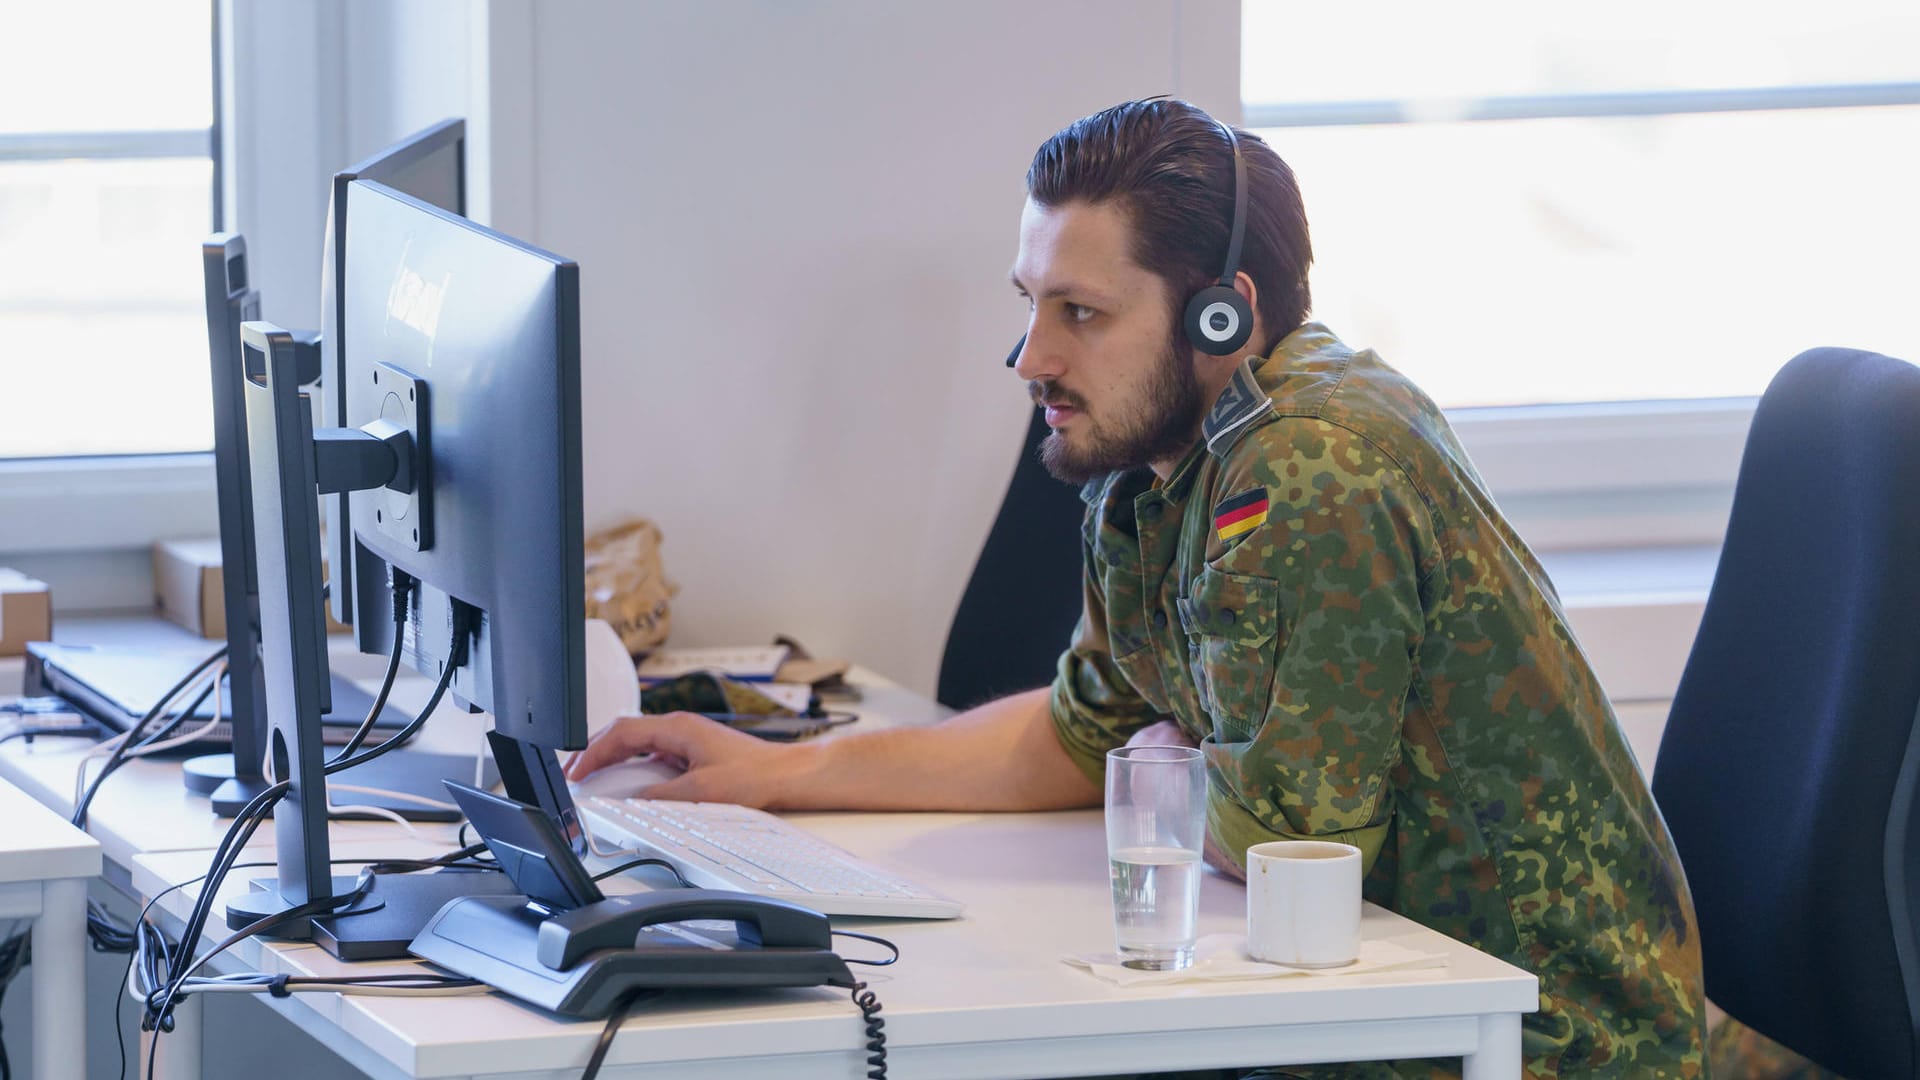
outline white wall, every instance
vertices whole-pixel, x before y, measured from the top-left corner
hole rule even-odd
[[[474,0],[412,0],[400,5],[371,0],[224,0],[223,29],[235,76],[225,87],[223,150],[234,180],[227,207],[228,228],[247,235],[255,285],[263,291],[263,317],[291,328],[313,328],[318,324],[321,250],[330,175],[403,136],[444,118],[469,113],[470,28]]]
[[[447,118],[467,116],[470,110],[469,81],[473,3],[469,0],[408,0],[404,4],[385,0],[350,0],[340,9],[343,26],[341,109],[345,153],[338,168],[363,158],[406,135]]]
[[[665,528],[668,572],[684,586],[676,606],[676,643],[755,642],[790,632],[822,655],[850,657],[930,691],[948,621],[1002,494],[1027,414],[1022,388],[999,362],[1023,328],[1024,311],[1007,285],[1027,160],[1044,137],[1078,116],[1130,97],[1169,92],[1238,118],[1239,3],[1228,0],[1063,0],[1053,3],[890,4],[872,0],[726,0],[704,4],[532,3],[528,0],[443,0],[262,3],[231,0],[238,54],[266,88],[234,111],[238,152],[264,180],[241,189],[236,220],[252,241],[271,320],[312,325],[326,173],[447,114],[469,118],[469,210],[478,219],[580,261],[582,272],[586,515],[589,528],[643,513]]]
[[[1238,4],[1155,0],[910,4],[863,1],[528,5],[495,0],[474,46],[493,70],[485,84],[495,225],[580,261],[582,282],[586,509],[588,529],[634,513],[662,524],[668,573],[680,582],[675,643],[755,642],[794,633],[820,655],[850,657],[930,691],[948,623],[1006,483],[1027,417],[1023,388],[999,362],[1024,328],[1025,311],[1003,279],[1013,257],[1024,170],[1039,142],[1073,118],[1128,98],[1170,92],[1238,116]]]

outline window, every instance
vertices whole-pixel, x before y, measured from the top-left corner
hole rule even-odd
[[[211,421],[199,245],[216,227],[212,4],[204,0],[78,0],[64,3],[20,5],[9,11],[0,50],[0,383],[8,409],[0,430],[0,459],[167,453],[210,449]]]
[[[1242,73],[1245,120],[1297,170],[1313,231],[1315,312],[1352,344],[1373,346],[1450,408],[1754,397],[1792,354],[1815,345],[1848,345],[1920,361],[1920,324],[1909,311],[1920,290],[1920,202],[1911,195],[1920,160],[1920,9],[1904,0],[1675,4],[1640,0],[1597,6],[1494,2],[1448,5],[1362,0],[1312,3],[1244,0]]]

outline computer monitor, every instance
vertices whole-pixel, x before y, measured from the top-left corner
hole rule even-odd
[[[249,717],[261,715],[262,705],[256,704],[264,690],[258,679],[251,632],[257,620],[257,590],[252,548],[253,524],[246,452],[246,429],[240,357],[239,325],[260,318],[260,292],[251,286],[244,237],[220,232],[203,243],[203,272],[214,426],[214,457],[223,572],[223,599],[229,649],[229,669],[233,677],[232,712]],[[257,758],[260,748],[249,733],[245,753]],[[241,736],[236,736],[236,751],[241,749]]]
[[[338,427],[345,413],[345,387],[337,376],[350,352],[344,310],[338,299],[344,295],[348,228],[347,189],[353,181],[366,178],[457,215],[466,215],[465,131],[463,119],[446,119],[404,138],[334,175],[330,188],[327,223],[323,239],[321,296],[323,369],[326,374],[322,406],[322,423]],[[345,499],[327,498],[325,502],[331,581],[330,604],[334,617],[340,622],[358,624],[354,616],[356,599],[350,511]]]
[[[326,830],[317,699],[327,663],[321,630],[318,528],[311,497],[316,490],[350,492],[362,603],[386,590],[371,588],[373,566],[398,571],[412,599],[397,642],[404,661],[495,716],[492,741],[510,796],[539,807],[576,838],[578,822],[554,752],[586,743],[577,265],[371,181],[349,183],[341,323],[345,328],[343,427],[315,432],[296,384],[292,335],[262,322],[243,326],[246,396],[258,538],[262,638],[275,773],[293,786],[274,812],[279,875],[273,890],[228,906],[230,926],[334,894]],[[318,936],[341,933],[406,942],[447,898],[439,881],[429,907],[407,901],[404,876],[378,888],[379,910],[336,920]],[[391,610],[366,605],[358,621],[362,642],[383,653],[397,644]],[[476,874],[481,887],[499,875]]]
[[[510,792],[551,812],[572,837],[579,831],[552,751],[585,746],[584,547],[581,501],[578,266],[374,182],[350,183],[342,313],[346,426],[365,426],[413,409],[389,372],[396,368],[425,379],[430,396],[431,498],[362,489],[349,496],[359,603],[373,606],[384,593],[388,565],[419,581],[403,657],[423,674],[438,675],[445,662],[451,602],[464,603],[481,612],[470,666],[455,673],[451,692],[494,716],[495,733],[543,751],[498,763]],[[380,655],[392,648],[392,621],[364,616],[355,625],[360,649]]]
[[[214,426],[214,458],[219,521],[229,690],[204,709],[210,718],[216,706],[229,721],[231,752],[188,759],[182,774],[189,789],[209,796],[217,814],[230,817],[267,786],[262,767],[267,728],[264,684],[258,657],[260,636],[258,590],[240,335],[241,323],[261,318],[261,293],[251,285],[245,237],[220,232],[203,243],[203,269]],[[472,760],[454,755],[423,756],[417,753],[385,762],[380,781],[365,780],[364,786],[402,792],[404,797],[356,796],[358,804],[372,802],[393,812],[436,820],[458,819],[453,808],[436,809],[404,795],[424,796],[444,802],[442,777],[472,778]],[[325,722],[350,730],[370,712],[374,700],[348,680],[330,679],[320,687]],[[293,333],[298,378],[303,385],[320,377],[319,334]],[[378,720],[382,728],[396,728],[401,723],[395,711],[386,709]]]

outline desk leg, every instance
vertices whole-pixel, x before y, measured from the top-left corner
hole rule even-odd
[[[155,1059],[154,1072],[143,1075],[142,1080],[198,1080],[202,1075],[202,997],[196,994],[176,1003],[173,1010],[174,1030],[159,1036],[161,1040]],[[140,1040],[140,1066],[144,1070],[150,1042],[156,1033],[143,1031]]]
[[[42,909],[32,928],[33,972],[32,1026],[34,1037],[33,1074],[35,1080],[45,1080],[86,1075],[85,1058],[86,882],[79,879],[56,879],[42,882]]]
[[[1479,1046],[1476,1052],[1463,1056],[1463,1080],[1517,1080],[1522,1074],[1521,1016],[1517,1013],[1500,1013],[1481,1017]]]

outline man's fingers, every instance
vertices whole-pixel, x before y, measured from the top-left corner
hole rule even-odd
[[[706,801],[699,797],[704,787],[702,774],[690,772],[641,788],[633,797],[645,799],[690,802]]]
[[[691,748],[699,739],[698,725],[713,723],[691,714],[673,714],[624,717],[617,720],[574,757],[566,772],[568,779],[578,780],[602,768],[645,754],[658,752],[683,760],[693,759]]]

